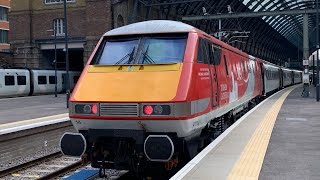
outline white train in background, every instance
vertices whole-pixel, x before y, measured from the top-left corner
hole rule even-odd
[[[264,94],[268,94],[280,89],[286,87],[296,84],[298,84],[302,83],[302,72],[298,70],[294,70],[283,67],[280,67],[277,65],[264,61],[263,70],[264,88]]]
[[[0,98],[3,97],[28,96],[39,94],[49,94],[55,92],[55,70],[44,70],[22,69],[0,69]],[[60,93],[64,92],[66,89],[66,71],[57,70],[57,92]],[[80,75],[80,71],[69,71],[70,83],[70,89],[73,89]]]

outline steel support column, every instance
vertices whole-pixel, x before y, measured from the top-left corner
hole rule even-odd
[[[317,57],[317,78],[316,83],[317,81],[316,90],[316,101],[320,102],[319,101],[320,97],[319,98],[320,94],[320,88],[319,81],[320,83],[319,68],[320,63],[319,60],[319,4],[318,0],[316,0],[316,41]]]
[[[303,14],[303,60],[308,60],[309,58],[309,49],[308,24],[308,14]],[[305,97],[309,97],[309,65],[304,65],[303,74],[303,89],[302,96]]]

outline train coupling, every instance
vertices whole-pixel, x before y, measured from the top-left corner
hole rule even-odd
[[[67,132],[65,133],[64,133],[60,140],[60,148],[63,155],[70,156],[81,157],[85,152],[87,147],[87,143],[84,136],[80,133],[73,133]]]

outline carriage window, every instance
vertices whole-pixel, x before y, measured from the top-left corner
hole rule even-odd
[[[229,75],[227,62],[226,57],[224,54],[224,62],[225,66],[226,74]]]
[[[14,78],[14,76],[5,76],[5,85],[7,86],[11,86],[15,85]]]
[[[26,76],[17,76],[17,81],[18,85],[26,85]]]
[[[245,74],[246,74],[245,63],[246,62],[242,61],[242,65],[244,73]]]
[[[55,84],[55,76],[49,76],[49,84]]]
[[[46,76],[38,76],[38,84],[47,84],[47,81]]]

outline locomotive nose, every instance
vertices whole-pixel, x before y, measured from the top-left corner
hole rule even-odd
[[[60,146],[61,152],[65,155],[70,156],[74,156],[79,157],[83,155],[85,153],[87,145],[86,141],[83,135],[79,133],[71,133],[67,132],[61,137],[60,142]]]

